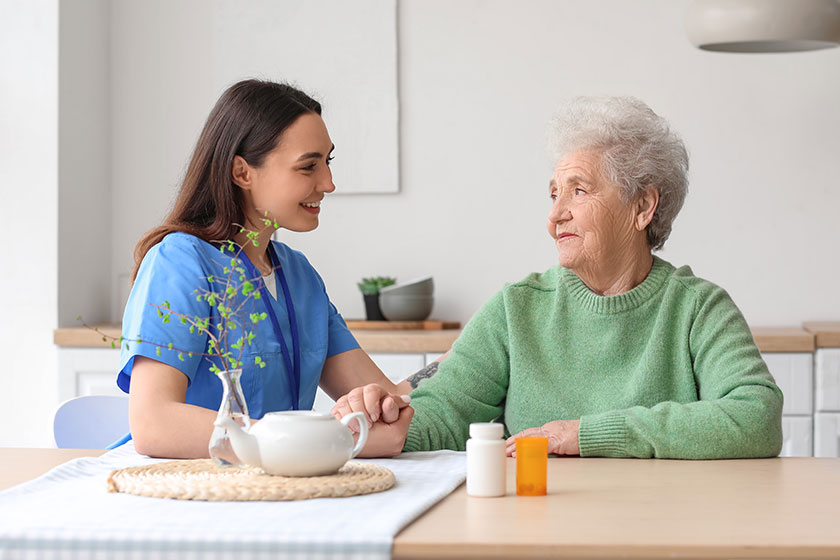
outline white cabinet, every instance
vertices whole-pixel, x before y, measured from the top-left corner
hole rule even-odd
[[[762,356],[777,384],[783,392],[784,398],[782,426],[783,430],[783,447],[780,456],[813,456],[813,353],[779,353],[763,353]]]
[[[818,348],[815,354],[816,386],[815,397],[816,411],[829,411],[840,412],[840,348]]]
[[[783,446],[780,456],[785,457],[808,457],[812,456],[813,442],[813,420],[811,416],[783,416],[782,420],[783,440]]]
[[[76,396],[95,395],[125,395],[116,384],[120,353],[119,349],[101,348],[74,348],[60,347],[58,351],[58,359],[59,377],[58,381],[59,393],[59,398],[61,402]]]
[[[765,353],[761,355],[766,363],[771,374],[784,394],[784,400],[783,415],[811,415],[813,411],[813,353]]]
[[[815,443],[814,456],[819,457],[840,457],[840,412],[816,412],[814,418],[814,437]]]
[[[840,348],[817,348],[815,355],[815,404],[816,410],[814,420],[814,456],[819,457],[840,457]]]

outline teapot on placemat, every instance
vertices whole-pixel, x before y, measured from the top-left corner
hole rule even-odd
[[[356,456],[365,445],[368,434],[368,423],[363,413],[359,412],[346,415],[339,421],[332,416],[311,411],[281,411],[267,413],[261,420],[249,429],[244,429],[231,417],[218,417],[214,425],[227,429],[234,452],[247,465],[262,468],[267,474],[289,476],[314,476],[334,474],[350,459]],[[352,435],[347,425],[353,419],[358,419],[360,430],[358,441],[354,444]]]

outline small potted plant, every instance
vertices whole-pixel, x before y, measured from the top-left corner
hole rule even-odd
[[[367,320],[372,321],[382,321],[386,320],[381,312],[379,304],[379,293],[382,288],[392,285],[396,283],[396,278],[378,276],[380,277],[374,277],[364,278],[357,283],[358,286],[363,295],[365,306]]]

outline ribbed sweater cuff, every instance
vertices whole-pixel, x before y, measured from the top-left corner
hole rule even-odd
[[[423,439],[419,433],[414,423],[412,422],[409,427],[406,439],[403,448],[403,452],[419,451],[424,450],[422,445]]]
[[[579,428],[579,438],[580,456],[585,457],[592,457],[596,456],[607,457],[627,457],[627,434],[625,417],[619,412],[611,411],[582,417]]]

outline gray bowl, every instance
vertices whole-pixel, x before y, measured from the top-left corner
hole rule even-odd
[[[432,295],[409,295],[386,293],[381,290],[379,299],[380,307],[382,313],[385,318],[391,321],[422,321],[428,318],[432,310],[434,299]]]
[[[419,278],[400,283],[385,287],[380,290],[380,294],[394,294],[418,296],[423,295],[432,296],[434,291],[434,284],[432,275]]]

